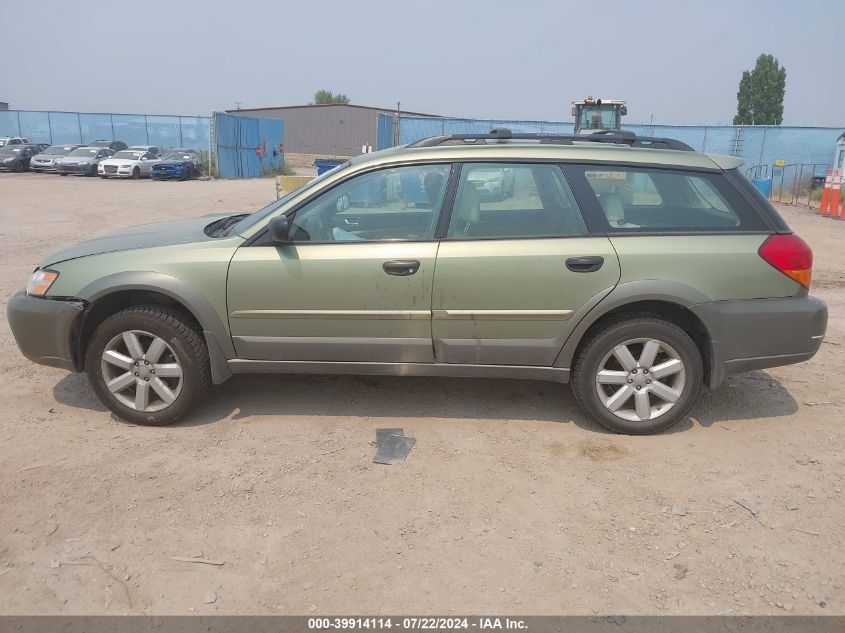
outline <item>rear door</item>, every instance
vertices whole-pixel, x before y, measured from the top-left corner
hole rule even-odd
[[[606,236],[589,236],[571,190],[558,164],[485,163],[467,163],[462,166],[448,228],[437,255],[432,302],[432,331],[436,360],[444,363],[551,366],[576,321],[572,316],[591,307],[615,286],[620,276],[618,257]]]

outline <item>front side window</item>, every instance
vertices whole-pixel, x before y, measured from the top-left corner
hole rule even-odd
[[[459,239],[521,238],[526,237],[553,237],[584,234],[586,229],[569,187],[559,167],[553,164],[526,164],[476,163],[463,165],[450,221],[447,238]]]
[[[293,242],[339,242],[405,240],[432,240],[444,197],[450,169],[450,165],[417,165],[373,171],[350,179],[324,193],[297,210],[291,223],[290,237]]]
[[[649,231],[690,231],[759,230],[763,228],[760,220],[728,182],[720,174],[698,173],[648,168],[647,167],[585,167],[583,173],[591,191],[594,195],[611,231],[626,232]]]

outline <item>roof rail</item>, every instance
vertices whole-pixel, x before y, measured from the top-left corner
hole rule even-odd
[[[624,130],[602,130],[589,134],[582,135],[562,134],[513,133],[509,128],[492,128],[489,134],[458,134],[434,136],[422,139],[408,145],[408,147],[433,147],[448,144],[488,144],[488,140],[497,143],[504,143],[523,140],[535,141],[542,144],[552,144],[571,145],[575,143],[597,143],[620,144],[641,148],[666,149],[685,151],[694,151],[692,147],[675,139],[660,137],[648,137],[638,136],[632,132]]]

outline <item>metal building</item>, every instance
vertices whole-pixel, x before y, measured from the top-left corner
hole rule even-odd
[[[231,110],[227,112],[237,114],[247,114],[251,116],[280,118],[284,120],[285,152],[326,155],[331,156],[354,156],[361,153],[362,146],[369,145],[375,149],[377,137],[377,120],[380,113],[391,115],[396,114],[396,110],[348,104],[328,104],[320,105],[287,106]],[[400,116],[437,116],[405,111],[400,111]]]

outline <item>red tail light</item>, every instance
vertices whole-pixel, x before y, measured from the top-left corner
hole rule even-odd
[[[810,288],[813,258],[811,248],[798,236],[790,234],[788,235],[772,235],[767,238],[758,250],[759,255],[770,265],[806,288]]]

